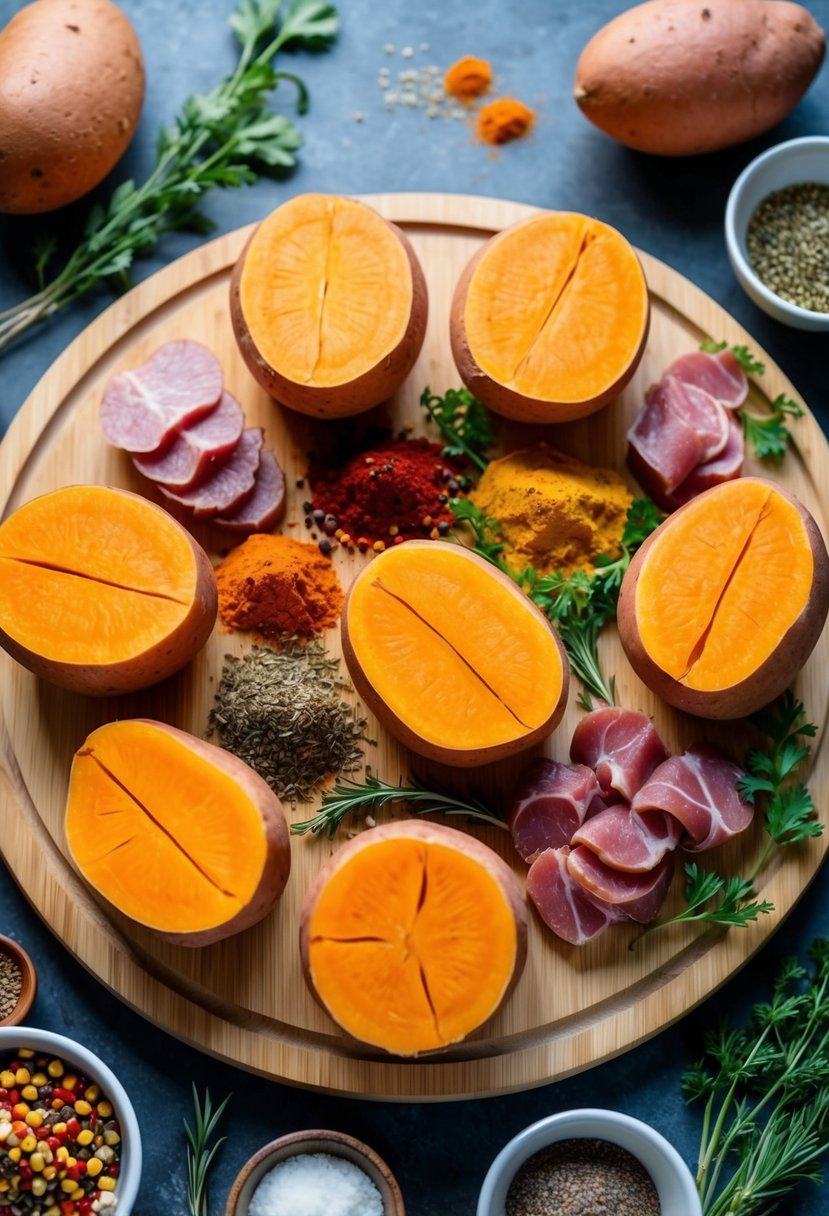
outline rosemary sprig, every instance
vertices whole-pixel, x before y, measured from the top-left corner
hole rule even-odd
[[[754,804],[759,795],[765,800],[764,829],[768,838],[750,875],[746,878],[724,877],[712,871],[702,871],[693,863],[686,863],[686,908],[674,917],[653,923],[637,936],[636,941],[653,931],[671,924],[693,921],[729,926],[743,926],[774,910],[773,903],[758,900],[754,883],[775,847],[786,847],[823,834],[823,824],[816,816],[814,803],[806,785],[793,780],[796,770],[809,757],[811,749],[800,740],[816,736],[817,725],[805,721],[805,708],[788,689],[774,704],[752,716],[751,721],[772,741],[768,750],[752,749],[746,760],[747,774],[738,780],[737,788],[744,801]]]
[[[504,820],[492,814],[483,802],[473,796],[463,799],[446,792],[431,790],[412,780],[407,785],[393,786],[367,772],[364,783],[348,779],[338,781],[330,790],[323,794],[320,812],[313,819],[291,824],[291,834],[324,833],[330,838],[334,836],[343,819],[358,811],[374,812],[387,804],[398,800],[412,804],[414,813],[422,815],[433,813],[448,815],[461,815],[470,820],[505,829],[507,825]]]
[[[746,440],[753,446],[756,456],[761,459],[782,460],[793,440],[791,432],[785,424],[787,418],[798,419],[804,416],[805,410],[792,399],[780,393],[771,404],[771,413],[759,415],[742,408],[736,411],[742,423]],[[747,375],[762,376],[765,371],[765,364],[757,359],[745,345],[732,345],[731,350]],[[701,343],[700,349],[715,354],[727,348],[728,343],[707,339]]]
[[[743,1029],[724,1024],[707,1038],[705,1056],[687,1071],[682,1082],[686,1101],[705,1100],[696,1179],[704,1216],[765,1216],[803,1180],[820,1181],[819,1159],[829,1148],[829,941],[816,939],[809,952],[813,966],[811,974],[794,959],[785,960],[774,983],[770,1002],[755,1005],[749,1024]]]
[[[208,1175],[215,1157],[226,1137],[221,1138],[213,1144],[209,1144],[227,1105],[230,1095],[226,1096],[214,1111],[209,1091],[205,1091],[203,1104],[201,1103],[194,1083],[192,1087],[195,1121],[195,1131],[184,1119],[184,1126],[187,1139],[187,1191],[189,1216],[208,1216]]]
[[[493,441],[491,422],[487,409],[466,389],[448,389],[443,397],[433,394],[427,386],[421,395],[420,404],[440,430],[446,442],[443,451],[447,457],[465,456],[483,473],[489,462],[485,454]]]
[[[45,267],[57,244],[52,237],[42,238],[36,251],[36,271],[42,288],[26,300],[0,314],[0,352],[34,325],[45,320],[104,280],[120,289],[129,285],[128,271],[137,255],[147,252],[168,230],[181,229],[204,233],[213,227],[209,220],[196,209],[200,200],[213,188],[235,188],[255,182],[261,172],[291,168],[302,139],[293,122],[269,110],[264,99],[282,81],[288,81],[298,89],[297,109],[300,114],[308,110],[308,90],[294,74],[276,70],[271,61],[283,48],[321,50],[336,36],[338,20],[335,8],[324,0],[280,0],[240,0],[229,20],[241,47],[236,69],[208,94],[191,96],[171,125],[159,133],[154,169],[141,186],[129,179],[118,186],[105,205],[92,208],[83,237],[60,272],[44,286]]]

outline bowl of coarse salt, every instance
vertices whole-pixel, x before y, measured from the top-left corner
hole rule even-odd
[[[329,1130],[315,1129],[288,1134],[262,1147],[244,1165],[234,1181],[225,1210],[225,1216],[309,1216],[324,1210],[328,1216],[405,1216],[404,1201],[395,1177],[380,1156],[364,1143],[346,1134]]]

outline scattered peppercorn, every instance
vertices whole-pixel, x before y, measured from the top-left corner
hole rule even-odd
[[[746,235],[746,248],[749,262],[761,281],[780,298],[803,309],[820,313],[829,313],[829,185],[806,182],[791,185],[771,193],[759,205],[750,218]]]
[[[571,1139],[555,1143],[533,1155],[518,1170],[509,1187],[505,1206],[506,1216],[593,1216],[598,1213],[611,1213],[615,1216],[660,1216],[661,1206],[653,1180],[638,1159],[620,1146],[598,1139]]]

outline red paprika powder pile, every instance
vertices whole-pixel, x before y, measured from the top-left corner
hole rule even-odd
[[[317,526],[329,538],[363,549],[371,547],[378,552],[390,544],[413,538],[437,539],[447,534],[454,518],[448,505],[449,499],[463,487],[463,476],[457,464],[443,455],[440,445],[423,438],[410,439],[392,438],[352,457],[343,466],[323,471],[312,469],[309,474],[312,490],[312,511],[306,519],[308,526]]]

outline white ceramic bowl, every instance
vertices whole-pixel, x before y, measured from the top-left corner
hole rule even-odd
[[[818,313],[793,305],[772,292],[758,277],[749,264],[746,249],[746,232],[750,218],[761,201],[774,191],[796,183],[811,182],[829,185],[829,137],[814,136],[791,140],[771,148],[750,162],[734,183],[728,198],[725,215],[725,236],[728,255],[736,277],[747,294],[763,311],[785,324],[802,330],[829,331],[829,313]]]
[[[638,1159],[650,1175],[656,1187],[663,1216],[701,1216],[701,1205],[693,1177],[685,1163],[670,1143],[650,1126],[625,1114],[606,1109],[584,1108],[552,1115],[524,1129],[505,1146],[494,1160],[485,1178],[478,1201],[477,1216],[505,1216],[506,1197],[511,1183],[520,1166],[534,1154],[556,1142],[571,1139],[600,1139],[622,1147]]]
[[[137,1198],[142,1168],[142,1150],[140,1132],[134,1109],[123,1087],[109,1067],[86,1047],[72,1039],[49,1031],[20,1026],[0,1027],[0,1061],[11,1055],[16,1048],[28,1048],[42,1054],[57,1057],[75,1066],[98,1085],[111,1102],[121,1127],[121,1146],[120,1171],[115,1192],[117,1199],[116,1216],[130,1216]]]

